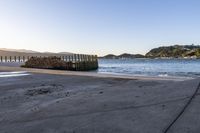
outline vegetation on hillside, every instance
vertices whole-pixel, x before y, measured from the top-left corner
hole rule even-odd
[[[164,57],[181,58],[188,57],[192,57],[196,58],[195,57],[199,58],[200,56],[200,46],[198,45],[176,45],[172,46],[168,46],[155,48],[149,51],[146,55],[146,57],[154,58],[159,57]]]
[[[131,54],[125,53],[120,55],[116,56],[118,55],[109,54],[101,58],[108,59],[127,59],[140,58],[144,58],[144,55],[138,54]]]

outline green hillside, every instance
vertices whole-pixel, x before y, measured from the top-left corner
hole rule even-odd
[[[159,57],[169,57],[178,58],[191,57],[195,57],[199,58],[200,56],[200,46],[198,45],[176,45],[172,46],[168,46],[155,48],[149,51],[146,55],[146,57],[154,58]]]

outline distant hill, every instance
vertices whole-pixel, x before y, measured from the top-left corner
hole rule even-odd
[[[146,55],[146,57],[152,58],[161,57],[168,57],[177,58],[192,57],[197,58],[195,57],[199,58],[200,56],[200,46],[198,45],[174,45],[172,46],[168,46],[155,48],[149,51]]]
[[[22,49],[12,49],[4,48],[0,48],[0,50],[5,51],[19,52],[28,53],[38,53],[40,52],[30,50]]]
[[[109,54],[100,58],[111,59],[116,59],[117,57],[118,56],[111,54]]]
[[[140,54],[130,54],[126,53],[119,55],[108,54],[108,55],[99,58],[108,59],[125,59],[142,58],[200,58],[200,45],[173,45],[171,46],[164,46],[156,48],[153,49],[148,52],[145,56]]]
[[[57,54],[71,54],[73,53],[67,52],[60,52]]]
[[[144,58],[144,55],[138,54],[133,54],[123,53],[125,54],[117,55],[109,54],[105,56],[104,56],[100,58],[107,59],[127,59],[140,58]]]
[[[63,56],[72,54],[73,53],[65,52],[57,53],[47,52],[43,52],[45,53],[30,50],[20,49],[12,49],[0,48],[0,56]]]
[[[138,54],[131,54],[125,53],[120,55],[119,54],[118,58],[144,58],[144,55]]]

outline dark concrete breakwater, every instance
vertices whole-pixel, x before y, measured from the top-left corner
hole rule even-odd
[[[26,64],[22,65],[22,67],[31,68],[50,69],[63,70],[82,71],[87,71],[94,70],[98,69],[98,60],[96,55],[86,55],[72,54],[74,55],[62,56],[50,56],[46,57],[38,56],[40,57],[34,56],[24,56],[20,57],[14,56],[10,56],[0,57],[0,62],[23,62]]]

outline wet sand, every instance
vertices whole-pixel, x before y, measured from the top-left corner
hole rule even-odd
[[[177,80],[160,78],[144,78],[119,76],[105,75],[97,76],[93,74],[83,73],[65,72],[64,74],[60,71],[30,69],[26,69],[30,75],[15,77],[0,77],[0,132],[3,133],[161,133],[165,132],[174,133],[185,133],[189,132],[194,133],[198,133],[200,130],[199,124],[200,120],[200,110],[199,93],[198,91],[194,97],[192,97],[197,88],[199,83],[199,79],[187,80]],[[0,67],[0,71],[24,71],[25,69],[13,67]],[[168,131],[167,128],[171,125]],[[174,121],[177,117],[178,119]]]
[[[0,71],[24,71],[32,73],[48,74],[57,75],[76,76],[74,75],[79,76],[95,77],[106,78],[116,78],[129,79],[133,79],[150,80],[168,80],[179,81],[190,80],[194,78],[188,77],[166,77],[148,76],[137,76],[123,75],[119,75],[104,73],[99,73],[94,71],[86,72],[74,71],[56,70],[42,69],[26,68],[18,67],[14,65],[12,66],[13,65],[8,66],[0,65]]]

